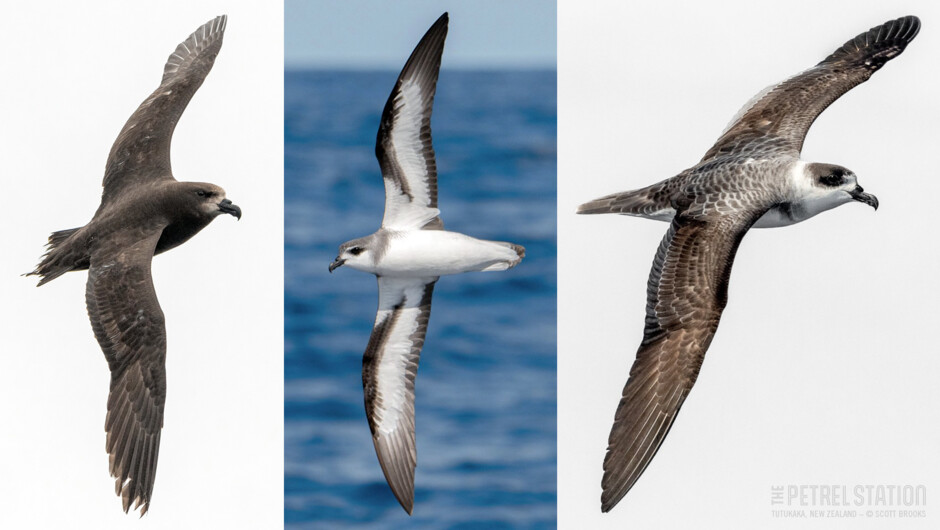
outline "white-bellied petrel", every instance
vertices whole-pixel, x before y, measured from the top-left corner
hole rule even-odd
[[[619,404],[609,438],[602,482],[602,512],[611,510],[638,480],[660,447],[698,375],[706,351],[714,335],[727,300],[728,283],[735,252],[750,227],[776,227],[794,224],[853,200],[878,209],[878,199],[862,190],[853,171],[837,165],[801,161],[800,154],[806,133],[819,114],[844,93],[863,82],[888,61],[900,54],[919,31],[920,21],[911,15],[878,26],[850,40],[814,67],[762,91],[744,107],[698,164],[671,178],[642,189],[610,195],[579,206],[578,214],[616,213],[666,221],[671,224],[656,253],[649,279],[644,335]]]
[[[40,286],[69,271],[89,270],[86,291],[87,310],[96,339],[104,353],[111,372],[106,427],[110,469],[125,512],[133,505],[143,517],[149,507],[154,483],[166,396],[166,335],[164,319],[151,278],[151,261],[153,256],[184,243],[222,213],[241,218],[241,209],[225,197],[224,189],[209,183],[179,182],[172,176],[170,158],[171,137],[181,114],[209,72],[220,50],[227,19],[223,14],[200,27],[176,48],[168,58],[160,85],[129,118],[112,147],[106,165],[101,203],[92,220],[83,227],[55,232],[49,238],[47,252],[31,275],[40,275]]]
[[[376,143],[376,153],[383,175],[386,195],[385,212],[381,227],[371,235],[343,243],[329,270],[345,265],[378,276],[379,304],[373,329],[363,357],[363,382],[366,411],[376,452],[387,481],[402,507],[411,515],[413,509],[416,456],[414,412],[414,388],[416,373],[429,319],[433,286],[440,276],[465,272],[506,270],[518,264],[524,256],[524,247],[510,243],[479,240],[459,233],[444,230],[437,206],[437,172],[430,127],[430,120],[448,22],[447,12],[437,20],[420,41],[403,68],[383,110]]]

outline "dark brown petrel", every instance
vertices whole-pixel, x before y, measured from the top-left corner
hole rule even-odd
[[[87,269],[86,306],[94,332],[111,370],[106,431],[111,475],[116,478],[116,493],[121,496],[124,511],[140,508],[141,516],[147,512],[153,491],[166,393],[166,336],[164,319],[151,278],[151,257],[184,243],[222,213],[241,218],[241,209],[226,198],[224,189],[209,183],[179,182],[172,176],[170,160],[171,137],[182,112],[209,72],[221,47],[227,18],[221,15],[202,26],[177,47],[166,63],[160,86],[144,101],[125,124],[111,150],[106,166],[101,204],[90,222],[83,227],[55,232],[49,237],[48,250],[35,270],[27,275],[41,275],[40,286],[67,272]]]

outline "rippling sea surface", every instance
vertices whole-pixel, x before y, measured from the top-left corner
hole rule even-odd
[[[515,242],[526,246],[527,257],[513,270],[442,277],[435,287],[430,322],[416,382],[417,465],[414,516],[408,517],[389,490],[376,457],[364,410],[361,380],[361,360],[374,320],[378,296],[375,276],[343,267],[330,276],[327,269],[342,242],[374,232],[382,221],[385,189],[373,151],[380,114],[398,72],[291,71],[285,76],[285,357],[285,521],[288,528],[419,528],[452,529],[555,528],[556,504],[556,72],[483,72],[443,70],[441,74],[431,123],[439,175],[439,202],[445,227],[480,238]]]

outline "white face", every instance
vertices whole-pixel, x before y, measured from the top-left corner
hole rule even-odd
[[[855,200],[852,194],[858,189],[857,178],[853,172],[839,166],[817,165],[808,164],[804,169],[804,179],[801,188],[801,204],[806,211],[806,218]]]

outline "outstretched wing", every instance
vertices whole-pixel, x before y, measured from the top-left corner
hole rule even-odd
[[[111,380],[105,429],[107,433],[106,449],[110,456],[110,473],[116,480],[116,493],[122,497],[123,509],[127,513],[133,501],[135,510],[139,505],[141,516],[147,512],[153,489],[163,418],[166,389],[165,359],[166,347],[164,316],[158,302],[151,278],[151,258],[162,231],[158,230],[130,246],[102,242],[102,249],[92,257],[86,288],[86,303],[93,330],[110,368]]]
[[[433,287],[438,278],[408,279],[379,277],[379,307],[371,336],[363,358],[363,382],[366,412],[376,452],[389,486],[404,509],[411,515],[414,501],[414,470],[416,466],[414,403],[414,389],[416,373],[429,319]]]
[[[658,249],[649,279],[645,331],[617,410],[604,463],[602,510],[606,512],[613,508],[639,478],[661,445],[686,397],[696,380],[706,351],[714,335],[727,300],[727,288],[734,256],[745,233],[766,210],[753,209],[746,212],[691,215],[687,209],[677,214]]]
[[[798,156],[809,128],[818,116],[833,102],[852,88],[865,81],[888,61],[900,54],[919,32],[920,22],[916,16],[907,16],[875,27],[850,40],[817,65],[761,92],[747,104],[711,149],[703,157],[702,162],[724,154],[789,153]]]
[[[187,105],[208,74],[221,47],[227,18],[223,15],[208,22],[199,28],[177,47],[166,63],[161,84],[138,108],[125,124],[113,145],[107,162],[103,185],[102,205],[107,204],[124,191],[141,182],[158,179],[172,179],[170,156],[171,138],[177,123]]]
[[[376,153],[384,179],[386,194],[386,203],[382,227],[396,229],[443,229],[437,206],[437,171],[431,135],[430,121],[445,38],[447,33],[448,17],[446,12],[432,26],[418,44],[406,63],[384,108],[376,143]]]

